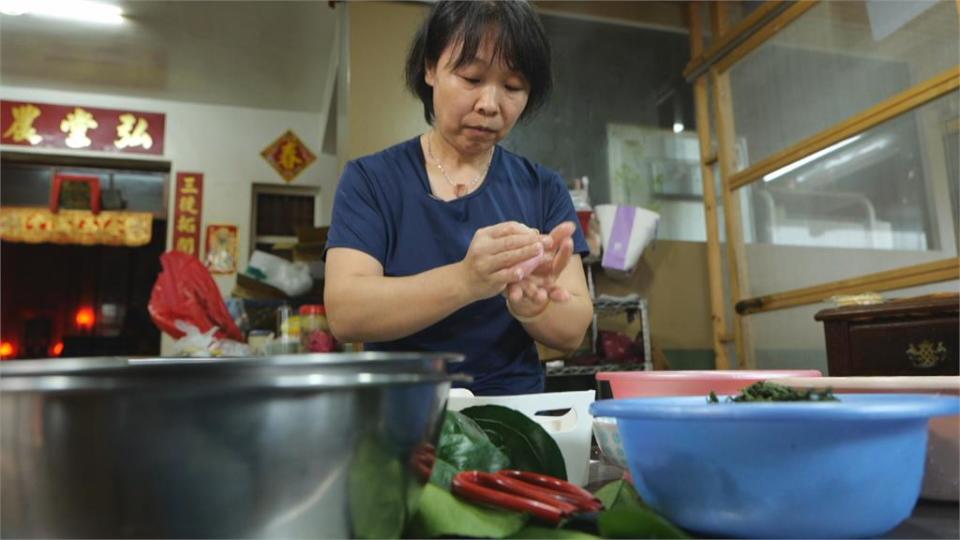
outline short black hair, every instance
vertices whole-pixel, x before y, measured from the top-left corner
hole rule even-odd
[[[544,104],[552,86],[550,46],[539,18],[529,3],[523,0],[494,0],[472,1],[442,0],[434,5],[415,36],[407,57],[405,69],[405,78],[408,89],[420,99],[424,108],[424,118],[429,125],[434,121],[433,90],[425,81],[427,66],[436,66],[442,53],[448,45],[463,43],[458,58],[453,60],[456,69],[474,60],[483,38],[492,30],[496,39],[492,61],[496,61],[502,56],[508,68],[522,74],[530,87],[528,100],[520,119],[528,118]]]

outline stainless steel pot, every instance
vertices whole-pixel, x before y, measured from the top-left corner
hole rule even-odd
[[[397,537],[417,506],[420,490],[429,475],[430,453],[439,433],[451,379],[443,365],[460,357],[447,354],[362,353],[226,360],[132,360],[113,358],[10,362],[0,367],[0,534],[4,537],[161,537],[165,538],[242,537],[331,538]]]

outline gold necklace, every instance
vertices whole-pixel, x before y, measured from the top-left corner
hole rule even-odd
[[[480,180],[484,178],[492,161],[493,151],[492,147],[491,154],[482,172],[471,181],[465,184],[455,182],[449,177],[442,164],[432,153],[432,136],[433,130],[427,139],[428,145],[427,151],[430,159],[439,170],[444,179],[454,188],[455,197],[460,198],[467,194],[467,189],[472,188],[478,184]]]

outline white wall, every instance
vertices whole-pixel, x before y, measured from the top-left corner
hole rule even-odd
[[[344,8],[349,22],[344,38],[346,57],[340,59],[348,74],[340,74],[347,82],[348,92],[342,104],[346,110],[345,147],[339,149],[343,162],[373,153],[411,138],[429,129],[423,118],[421,102],[406,90],[403,81],[403,73],[406,55],[412,39],[427,13],[428,6],[414,3],[380,2],[358,2],[338,5],[337,9]]]

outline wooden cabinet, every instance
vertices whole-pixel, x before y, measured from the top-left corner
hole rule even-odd
[[[870,306],[850,306],[822,310],[815,315],[815,319],[824,323],[827,351],[829,376],[881,375],[896,376],[933,375],[960,375],[960,296],[952,294],[903,299]]]

